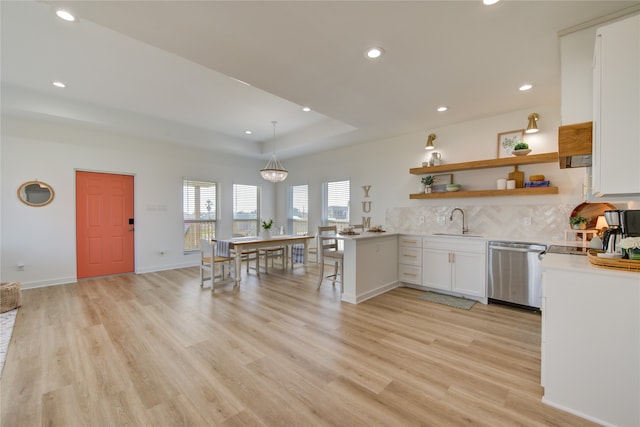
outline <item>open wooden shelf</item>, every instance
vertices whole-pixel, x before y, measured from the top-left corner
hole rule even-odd
[[[558,162],[558,152],[538,154],[525,156],[494,159],[457,163],[426,167],[411,168],[409,173],[416,175],[458,171],[512,166],[531,164]]]
[[[416,175],[441,173],[470,170],[503,167],[533,164],[558,162],[558,152],[553,152],[533,155],[484,160],[425,167],[411,168],[410,173]],[[558,194],[558,187],[527,187],[508,190],[480,190],[449,192],[421,193],[410,194],[410,199],[438,199],[447,198],[480,197],[518,196],[539,195]]]
[[[535,187],[519,188],[507,190],[476,190],[468,191],[446,192],[418,193],[410,194],[410,199],[428,199],[449,198],[472,197],[486,197],[509,196],[520,196],[539,195],[558,194],[558,187],[549,186],[551,187]]]

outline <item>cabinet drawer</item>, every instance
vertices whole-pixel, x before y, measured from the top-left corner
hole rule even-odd
[[[430,237],[423,240],[423,248],[435,249],[448,251],[478,253],[486,253],[486,240],[474,238],[464,237]]]
[[[421,267],[417,266],[408,265],[404,265],[400,264],[399,267],[399,278],[398,276],[399,281],[409,283],[421,285],[422,276],[422,271]]]
[[[399,246],[411,247],[415,247],[419,248],[422,247],[422,238],[417,236],[400,235],[399,240]]]
[[[405,264],[409,265],[422,266],[422,248],[400,247],[398,256],[398,260],[399,264]]]

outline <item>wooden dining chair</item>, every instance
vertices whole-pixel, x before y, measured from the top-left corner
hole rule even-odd
[[[200,239],[200,253],[201,257],[200,262],[200,286],[203,287],[206,281],[211,280],[211,288],[214,292],[216,284],[223,283],[232,280],[231,274],[234,259],[230,256],[216,256],[216,245],[205,239]]]
[[[349,228],[353,230],[354,232],[358,232],[361,233],[365,231],[364,226],[363,224],[357,224],[353,225],[349,225]]]
[[[317,289],[320,289],[322,282],[326,279],[331,279],[334,287],[337,280],[341,285],[341,294],[342,292],[344,251],[338,248],[338,240],[334,237],[327,236],[327,234],[331,234],[335,235],[337,232],[337,227],[335,226],[318,226],[318,250],[320,267],[320,271]],[[324,274],[325,261],[327,261],[334,264],[334,273],[326,276]],[[339,276],[339,280],[336,278]]]

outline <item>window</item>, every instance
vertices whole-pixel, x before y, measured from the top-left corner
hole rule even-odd
[[[308,233],[308,185],[295,185],[289,187],[287,206],[288,215],[287,228],[292,235],[300,235]]]
[[[193,251],[199,249],[200,239],[211,239],[215,238],[215,233],[217,214],[217,184],[212,182],[198,181],[184,179],[183,182],[183,218],[184,240],[184,251]]]
[[[249,185],[233,184],[233,236],[241,235],[246,236],[257,236],[259,229],[259,213],[258,209],[259,203],[259,194],[257,186]]]
[[[349,206],[350,194],[350,180],[338,181],[324,183],[324,202],[323,223],[326,225],[336,225],[340,229],[345,226],[348,226],[350,218]]]

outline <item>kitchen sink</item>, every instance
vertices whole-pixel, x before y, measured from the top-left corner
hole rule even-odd
[[[449,233],[433,233],[433,235],[438,236],[446,236],[465,237],[485,237],[481,235],[469,234]]]

